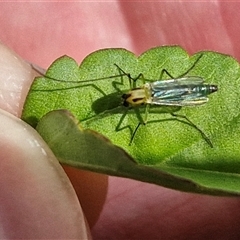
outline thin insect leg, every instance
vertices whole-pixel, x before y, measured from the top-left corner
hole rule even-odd
[[[132,135],[130,140],[129,147],[131,145],[135,136],[137,131],[142,123],[140,122],[139,122]]]
[[[121,92],[121,91],[117,86],[117,85],[121,85],[122,87],[124,84],[123,76],[124,78],[124,76],[128,77],[129,83],[132,83],[131,82],[130,78],[131,79],[132,79],[130,75],[130,74],[127,73],[116,64],[114,64],[118,69],[118,70],[120,74],[118,75],[122,75],[121,80],[121,82],[113,81],[112,84],[115,89],[119,92]],[[131,86],[131,84],[130,84],[130,88]]]
[[[48,76],[45,75],[46,71],[46,70],[40,68],[32,64],[31,63],[32,68],[43,77],[49,80],[51,80],[55,82],[64,82],[71,83],[86,84],[84,83],[99,81],[109,79],[120,77],[126,76],[124,75],[126,74],[122,74],[110,76],[98,78],[85,80],[67,80],[67,81],[62,79],[58,79]],[[42,78],[38,76],[37,76],[34,81],[40,80]],[[75,78],[77,79],[80,77],[76,75]]]
[[[172,79],[180,78],[188,74],[196,65],[201,58],[202,58],[203,54],[200,54],[200,55],[190,68],[185,72],[182,74],[176,77],[172,76],[166,69],[162,69],[161,73],[160,74],[160,78],[159,78],[160,80],[163,79],[163,75],[164,73],[166,74]]]
[[[124,119],[126,116],[129,109],[127,108],[125,108],[125,111],[122,115],[120,119],[118,124],[117,125],[115,129],[116,132],[126,129],[126,128],[130,130],[130,131],[132,135],[132,130],[130,126],[129,125],[122,127],[121,126],[122,122],[123,124]]]
[[[137,80],[141,79],[143,85],[144,83],[145,85],[145,79],[142,73],[140,73],[136,78],[132,78],[133,83],[132,86],[133,84],[132,88],[136,88],[137,87],[136,84]]]
[[[131,145],[134,138],[140,126],[140,125],[144,125],[145,126],[147,122],[148,114],[150,105],[148,103],[145,108],[145,112],[144,119],[142,117],[140,111],[139,113],[139,109],[134,109],[138,118],[139,122],[134,131],[131,137],[129,145]]]
[[[135,88],[136,88],[136,81],[141,78],[142,78],[143,84],[145,83],[143,76],[143,74],[141,73],[135,78],[131,77],[130,73],[127,73],[121,68],[116,64],[114,64],[119,70],[121,76],[121,73],[126,76],[128,77],[129,81],[130,89]]]
[[[197,130],[198,130],[204,139],[210,146],[211,147],[213,148],[213,145],[211,141],[202,130],[198,127],[188,118],[186,116],[173,113],[169,113],[174,117],[176,117],[184,119],[188,122],[189,122],[191,126],[192,126]]]
[[[84,83],[87,82],[97,81],[104,80],[114,78],[121,77],[125,76],[125,74],[118,74],[120,75],[116,75],[105,77],[93,79],[87,80],[80,81]]]
[[[185,72],[176,78],[180,78],[186,75],[194,68],[201,58],[202,58],[203,54],[200,54],[199,56],[190,68]]]
[[[129,125],[121,127],[122,124],[128,112],[129,108],[124,108],[124,112],[121,117],[118,124],[117,125],[115,129],[116,132],[126,129],[129,129],[131,135],[131,139],[130,140],[129,145],[131,145],[135,135],[138,129],[141,124],[144,124],[142,119],[140,120],[138,125],[133,132],[131,127]],[[82,119],[81,122],[91,123],[91,122],[101,118],[106,117],[111,115],[115,112],[118,113],[117,109],[118,110],[120,110],[121,106],[119,106],[119,107],[112,110],[109,110],[105,111],[100,114],[90,117],[91,118]],[[139,112],[138,111],[138,114],[136,113],[141,119],[141,116]],[[136,111],[136,109],[133,110]]]
[[[174,78],[166,69],[162,69],[161,73],[160,74],[159,80],[160,78],[160,80],[163,79],[163,74],[166,73],[171,79],[175,79]]]
[[[145,111],[144,121],[144,125],[147,123],[149,110],[150,106],[149,104],[146,104]]]

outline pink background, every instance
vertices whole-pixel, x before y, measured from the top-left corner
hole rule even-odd
[[[121,47],[139,54],[154,46],[177,44],[185,48],[190,54],[204,50],[216,51],[231,55],[240,60],[240,3],[215,1],[211,2],[184,1],[178,2],[163,2],[159,1],[133,2],[118,1],[104,2],[100,2],[44,3],[0,3],[0,40],[15,51],[23,58],[40,66],[46,68],[58,57],[65,54],[74,58],[80,63],[87,54],[99,49]],[[184,193],[132,180],[110,177],[107,185],[105,176],[99,176],[103,185],[99,184],[99,180],[87,180],[84,191],[77,185],[81,180],[79,172],[66,169],[82,203],[87,217],[93,226],[92,233],[94,239],[218,239],[240,239],[239,227],[240,223],[240,200],[236,198],[226,198],[206,196]],[[101,192],[91,191],[92,185],[98,185],[96,188]],[[87,201],[81,200],[81,191],[90,194],[82,197]]]

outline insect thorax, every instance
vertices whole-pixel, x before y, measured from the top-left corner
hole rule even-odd
[[[150,98],[151,98],[151,93],[148,87],[142,86],[144,87],[135,88],[130,91],[127,93],[122,95],[123,103],[124,106],[137,106],[142,105],[148,103]]]

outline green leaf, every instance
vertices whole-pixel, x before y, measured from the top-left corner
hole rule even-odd
[[[47,143],[61,163],[84,169],[112,175],[131,178],[156,184],[184,191],[199,193],[205,193],[215,195],[221,195],[236,196],[238,193],[240,177],[231,174],[203,171],[201,172],[197,171],[185,170],[189,176],[192,174],[195,181],[185,179],[178,176],[178,169],[169,174],[153,166],[147,166],[141,165],[134,161],[131,156],[122,149],[114,145],[102,135],[92,130],[84,130],[79,124],[77,119],[69,112],[65,110],[57,110],[47,113],[39,122],[36,129]]]
[[[240,100],[238,86],[240,75],[238,62],[230,56],[208,51],[195,54],[191,57],[181,48],[176,46],[172,47],[166,46],[151,49],[138,57],[125,49],[106,49],[95,52],[86,57],[80,66],[72,59],[66,56],[55,61],[48,70],[45,77],[35,79],[25,104],[22,118],[32,126],[36,126],[40,118],[50,111],[58,109],[67,109],[72,112],[81,123],[83,127],[97,131],[107,137],[116,145],[120,146],[134,158],[138,164],[148,166],[160,171],[189,180],[200,186],[207,186],[214,189],[219,189],[231,193],[239,193],[240,154],[239,145],[240,139],[238,135],[240,129],[239,116]],[[129,88],[129,80],[127,76],[121,77],[109,77],[119,75],[119,69],[114,65],[115,63],[134,78],[142,73],[144,78],[154,81],[159,80],[162,69],[166,69],[173,77],[178,77],[190,69],[187,76],[199,76],[205,79],[206,83],[217,84],[219,91],[209,96],[210,100],[204,105],[196,107],[151,107],[148,116],[148,123],[138,129],[131,145],[129,145],[132,134],[141,118],[144,118],[145,107],[139,108],[139,112],[132,110],[126,111],[126,107],[122,106],[121,94]],[[200,133],[191,125],[179,119],[174,119],[169,112],[185,115],[207,135],[213,144],[213,149],[208,145]],[[179,189],[177,180],[173,188]],[[202,54],[201,59],[194,65],[200,54]],[[143,82],[138,80],[136,85],[141,86]],[[165,79],[170,77],[163,75]]]

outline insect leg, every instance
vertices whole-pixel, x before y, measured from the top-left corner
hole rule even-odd
[[[118,124],[117,125],[115,129],[116,132],[126,129],[126,128],[130,130],[130,131],[132,135],[132,130],[130,126],[129,125],[121,127],[122,123],[123,123],[124,119],[126,116],[129,109],[127,108],[125,108],[125,110],[120,119]]]
[[[131,137],[129,145],[131,145],[136,134],[136,133],[138,130],[140,126],[140,125],[144,125],[144,127],[147,123],[148,114],[150,106],[149,104],[146,104],[145,111],[144,119],[142,119],[142,117],[139,111],[137,110],[139,109],[135,109],[136,115],[138,116],[139,122],[136,127]]]
[[[145,83],[144,78],[142,73],[141,73],[135,78],[131,77],[130,73],[127,73],[121,68],[116,64],[113,64],[118,68],[120,75],[122,75],[120,74],[127,76],[129,80],[130,89],[135,88],[136,88],[136,81],[141,78],[142,78],[143,84]]]
[[[180,78],[188,74],[196,65],[201,58],[202,58],[203,54],[203,53],[199,55],[199,56],[190,68],[185,72],[176,78]]]
[[[192,126],[198,131],[199,131],[202,136],[207,143],[208,143],[211,148],[213,148],[213,145],[211,141],[202,130],[198,127],[188,118],[184,115],[174,114],[176,113],[169,113],[174,117],[180,118],[184,119]]]
[[[163,79],[163,75],[164,73],[166,74],[172,79],[180,78],[188,74],[196,65],[201,58],[202,58],[203,54],[200,54],[199,56],[193,64],[187,71],[180,75],[176,77],[172,76],[166,69],[162,69],[162,70],[160,74],[160,78],[159,78],[160,80]]]
[[[133,140],[138,129],[142,123],[140,122],[139,122],[132,135],[130,141],[129,146],[132,144]]]
[[[161,73],[160,74],[159,80],[160,78],[160,80],[163,79],[163,74],[166,73],[171,79],[175,79],[174,78],[166,69],[162,69]]]

